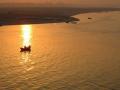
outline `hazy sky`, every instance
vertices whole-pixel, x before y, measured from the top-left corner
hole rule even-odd
[[[0,0],[0,3],[14,3],[12,2],[17,3],[38,3],[47,5],[51,4],[56,5],[60,5],[61,4],[70,6],[71,5],[75,6],[90,7],[97,7],[95,6],[104,7],[119,7],[120,5],[120,0]]]

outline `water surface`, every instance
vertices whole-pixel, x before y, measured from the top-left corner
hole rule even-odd
[[[80,22],[77,24],[67,24],[63,23],[55,24],[56,23],[50,24],[18,25],[4,26],[0,27],[0,90],[119,90],[120,88],[120,49],[120,24],[119,26],[120,18],[120,12],[105,12],[103,13],[90,13],[78,15],[76,17],[80,18]],[[20,53],[20,47],[23,47],[24,45],[29,46],[27,45],[32,45],[32,52]],[[93,17],[90,21],[88,17]]]

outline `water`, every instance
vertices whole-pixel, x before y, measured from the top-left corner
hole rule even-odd
[[[24,25],[4,26],[0,27],[0,90],[119,90],[120,88],[120,49],[120,12],[106,12],[102,13],[88,13],[75,16],[81,19],[80,23],[76,24],[67,24],[63,23],[55,24],[51,24],[29,25]],[[25,46],[23,45],[29,46],[27,45],[32,45],[32,52],[20,53],[20,47]],[[93,18],[90,20],[86,19],[89,17]]]

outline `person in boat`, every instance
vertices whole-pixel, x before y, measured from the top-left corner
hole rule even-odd
[[[30,44],[29,46],[24,46],[24,50],[25,49],[31,48]]]
[[[30,44],[28,47],[29,48],[31,48]]]
[[[28,47],[24,46],[24,50],[25,49]]]

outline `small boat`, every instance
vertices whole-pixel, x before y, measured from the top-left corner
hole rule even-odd
[[[19,52],[30,52],[31,50],[31,46],[25,46],[20,48],[21,51]]]
[[[88,19],[93,19],[90,17],[88,17]]]

